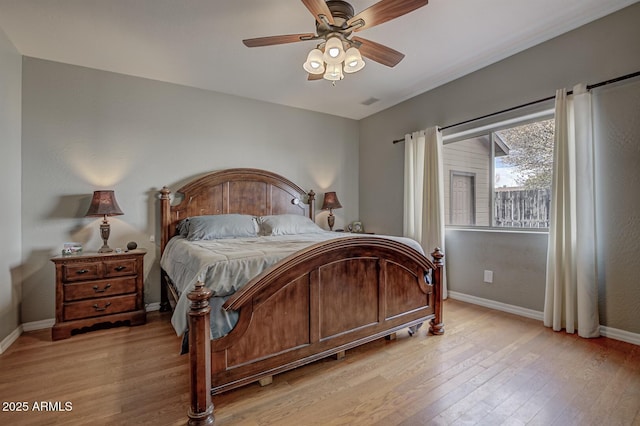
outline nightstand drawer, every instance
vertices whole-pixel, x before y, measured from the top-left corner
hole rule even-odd
[[[106,280],[101,280],[88,282],[64,284],[64,302],[93,298],[104,297],[136,292],[136,277],[126,278]]]
[[[80,319],[107,315],[136,310],[136,294],[131,295],[108,297],[98,299],[66,303],[64,305],[64,321],[68,321]]]
[[[63,278],[63,282],[83,281],[101,278],[102,276],[102,267],[101,263],[76,263],[66,264],[62,266]]]
[[[103,262],[104,266],[104,278],[113,277],[125,276],[130,275],[135,275],[137,272],[137,263],[135,259],[125,259],[121,260],[111,260]]]

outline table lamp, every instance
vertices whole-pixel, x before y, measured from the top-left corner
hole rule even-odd
[[[100,226],[100,232],[103,242],[103,246],[97,251],[100,253],[106,253],[114,251],[108,246],[107,242],[110,235],[110,225],[107,219],[107,216],[123,215],[124,214],[121,210],[116,200],[115,195],[113,190],[103,190],[99,191],[94,191],[92,200],[85,217],[96,217],[103,216],[103,221]]]
[[[342,207],[337,197],[336,192],[326,192],[324,195],[323,205],[322,206],[322,210],[329,210],[329,215],[327,219],[330,230],[332,230],[335,223],[335,218],[332,212],[333,209],[343,208]]]

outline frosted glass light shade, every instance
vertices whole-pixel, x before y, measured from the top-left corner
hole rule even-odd
[[[303,67],[308,73],[313,74],[320,74],[324,73],[325,69],[323,59],[323,52],[318,49],[314,49],[309,52],[306,62],[303,65]]]
[[[345,54],[343,47],[342,41],[337,37],[330,37],[327,41],[325,45],[325,49],[323,59],[328,64],[339,64],[344,60]]]
[[[350,47],[345,53],[344,68],[344,73],[352,73],[356,72],[360,70],[365,66],[365,62],[364,62],[360,53],[358,49],[354,47]]]
[[[342,69],[342,64],[338,63],[339,64],[327,64],[325,74],[324,72],[323,78],[330,81],[337,81],[343,79],[344,75]]]

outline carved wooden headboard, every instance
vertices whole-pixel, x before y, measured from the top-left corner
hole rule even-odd
[[[238,213],[258,216],[289,213],[305,215],[314,220],[315,214],[315,195],[313,191],[307,192],[287,179],[274,173],[257,169],[238,168],[219,171],[197,178],[176,191],[176,199],[180,198],[180,203],[171,206],[171,192],[166,186],[160,191],[161,207],[161,252],[163,252],[168,240],[176,234],[176,224],[184,218],[203,215]]]

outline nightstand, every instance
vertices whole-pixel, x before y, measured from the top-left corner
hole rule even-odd
[[[56,322],[52,329],[52,340],[58,340],[70,337],[73,331],[87,331],[98,324],[105,323],[139,325],[146,323],[146,313],[143,297],[143,258],[146,252],[143,248],[121,253],[91,253],[79,255],[57,256],[51,259],[56,269]]]

